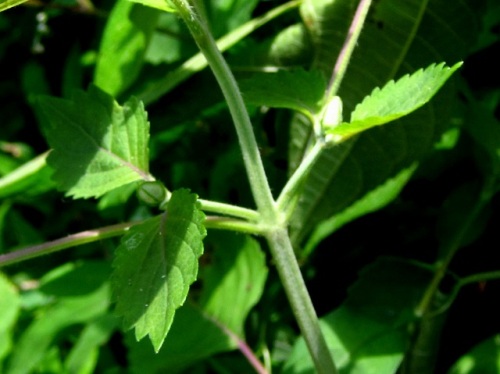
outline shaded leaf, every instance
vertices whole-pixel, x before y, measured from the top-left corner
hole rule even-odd
[[[410,75],[406,75],[395,82],[391,81],[381,88],[375,88],[370,95],[366,97],[361,103],[357,105],[351,115],[351,119],[349,123],[343,123],[328,130],[327,134],[338,135],[344,137],[348,137],[356,134],[368,129],[393,121],[406,115],[416,110],[428,102],[437,92],[446,81],[463,63],[458,63],[451,67],[446,67],[444,63],[437,65],[433,64],[425,69],[421,69]]]
[[[400,260],[382,259],[362,270],[358,281],[351,288],[347,299],[341,307],[321,319],[321,326],[330,349],[341,374],[355,373],[372,374],[394,374],[400,365],[410,340],[408,325],[415,320],[413,311],[421,296],[432,273]],[[304,342],[301,337],[296,344],[285,367],[284,373],[314,374],[315,370]]]
[[[120,246],[117,250],[112,278],[112,284],[117,303],[116,313],[123,318],[125,329],[135,328],[135,335],[138,341],[148,334],[156,352],[160,349],[172,323],[176,309],[184,303],[191,284],[196,280],[198,269],[198,259],[203,251],[202,240],[206,233],[203,223],[204,215],[197,206],[196,196],[185,190],[174,191],[168,204],[166,212],[132,228],[123,238]]]
[[[241,89],[246,103],[278,108],[288,108],[307,113],[314,113],[318,110],[326,88],[326,83],[322,74],[318,71],[293,70],[295,71],[280,71],[273,73],[256,74],[250,79],[244,80],[239,83]]]
[[[498,334],[481,342],[459,359],[452,367],[448,373],[451,374],[471,374],[494,373],[500,372],[500,336]]]
[[[109,307],[110,301],[110,288],[106,279],[109,275],[109,267],[103,263],[84,263],[58,275],[58,269],[51,272],[57,276],[46,284],[52,283],[51,288],[46,289],[53,292],[51,299],[53,305],[48,306],[43,313],[28,326],[16,343],[16,348],[13,352],[7,372],[13,374],[31,373],[36,366],[43,360],[47,353],[53,340],[62,329],[72,325],[91,321],[103,315]],[[96,286],[90,291],[84,286],[82,288],[82,280],[74,276],[74,272],[88,275]],[[78,289],[72,294],[65,294],[74,288]],[[63,291],[62,296],[58,295],[59,290]],[[46,283],[42,278],[41,282]]]
[[[148,152],[149,124],[142,103],[133,97],[121,107],[107,94],[92,86],[88,92],[76,92],[70,100],[43,96],[38,99],[38,104],[46,122],[45,131],[50,145],[53,149],[48,158],[48,164],[55,169],[54,178],[60,188],[68,195],[78,198],[98,197],[111,190],[137,180],[151,180],[148,170]]]

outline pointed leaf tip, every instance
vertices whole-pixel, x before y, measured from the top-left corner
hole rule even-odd
[[[164,214],[150,219],[132,228],[123,238],[117,251],[113,266],[112,285],[116,301],[116,313],[123,318],[125,329],[135,328],[135,335],[138,341],[148,334],[155,350],[159,351],[172,324],[175,312],[185,301],[191,284],[196,280],[198,269],[198,259],[204,251],[202,241],[207,233],[203,225],[204,215],[198,206],[197,197],[186,190],[174,191]]]
[[[343,123],[329,130],[328,133],[334,137],[346,138],[376,126],[382,125],[400,118],[416,110],[428,102],[438,91],[451,76],[462,64],[460,61],[451,67],[446,66],[445,63],[433,64],[424,69],[420,69],[414,73],[405,75],[396,81],[392,80],[381,88],[375,88],[369,96],[365,97],[363,101],[357,105],[351,116],[351,123]]]

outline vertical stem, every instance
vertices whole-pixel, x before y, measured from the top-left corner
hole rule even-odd
[[[200,49],[205,56],[222,90],[230,110],[235,125],[252,191],[255,200],[261,217],[260,223],[265,229],[265,233],[282,282],[290,302],[292,309],[303,334],[316,368],[316,372],[322,374],[333,374],[337,373],[334,363],[325,340],[320,329],[317,317],[299,268],[281,212],[277,208],[270,189],[259,152],[258,147],[246,108],[232,73],[217,47],[205,23],[201,20],[196,12],[186,0],[171,0],[186,23]]]
[[[172,0],[191,32],[198,46],[208,62],[220,86],[227,103],[235,125],[244,161],[252,192],[258,209],[265,221],[272,222],[276,217],[275,205],[267,179],[250,119],[240,92],[233,75],[217,46],[206,24],[192,8],[182,0]]]
[[[337,371],[330,352],[320,329],[317,316],[302,276],[286,229],[277,229],[270,232],[267,237],[271,252],[286,292],[293,311],[310,353],[315,364],[317,374],[335,374]]]
[[[340,86],[340,84],[344,76],[355,46],[356,46],[370,6],[371,4],[371,0],[360,0],[359,4],[348,32],[346,39],[337,59],[336,63],[333,70],[332,75],[325,94],[325,101],[328,102],[329,97],[336,95]]]

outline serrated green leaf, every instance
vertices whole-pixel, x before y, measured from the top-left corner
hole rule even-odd
[[[135,4],[127,0],[119,0],[115,5],[108,19],[101,42],[97,63],[94,75],[94,83],[105,91],[114,96],[120,94],[133,83],[139,74],[144,62],[144,57],[158,19],[159,11],[139,4]]]
[[[375,88],[370,95],[366,97],[361,103],[357,105],[351,116],[351,122],[347,123],[343,123],[327,130],[327,134],[340,136],[345,138],[356,134],[376,126],[382,125],[402,117],[416,110],[428,102],[437,92],[448,79],[462,64],[461,62],[447,68],[444,63],[437,65],[433,64],[425,69],[421,69],[410,75],[406,75],[395,82],[391,81],[381,88]]]
[[[430,272],[402,260],[380,259],[362,271],[358,280],[349,291],[347,301],[340,307],[320,320],[322,329],[340,374],[360,373],[367,374],[394,374],[400,365],[410,340],[409,324],[415,321],[414,309],[424,291],[425,287],[431,276]],[[314,374],[315,371],[304,341],[301,337],[297,342],[285,366],[284,373]]]
[[[307,113],[309,114],[314,113],[318,110],[326,88],[326,82],[320,71],[293,70],[295,71],[279,71],[276,73],[270,73],[256,74],[252,78],[239,82],[244,98],[246,103],[278,108],[288,108]]]
[[[196,280],[198,269],[198,259],[203,252],[202,240],[206,233],[203,223],[204,215],[198,207],[196,195],[189,193],[186,189],[173,192],[165,213],[130,229],[129,233],[124,236],[116,254],[112,284],[117,303],[116,308],[117,314],[123,317],[125,329],[135,328],[135,335],[138,341],[148,334],[156,352],[160,349],[172,323],[176,309],[184,303],[191,284]]]
[[[215,231],[208,236],[206,245],[208,262],[201,270],[202,286],[199,306],[192,303],[187,303],[177,311],[174,322],[159,353],[155,355],[147,344],[132,342],[129,357],[133,373],[146,373],[161,372],[176,373],[184,371],[191,365],[215,354],[237,348],[237,341],[228,335],[228,330],[243,339],[244,325],[250,309],[256,304],[262,294],[267,274],[265,256],[258,242],[249,236],[229,232]]]
[[[88,92],[75,92],[71,100],[62,99],[45,96],[39,97],[38,104],[46,122],[45,130],[49,144],[53,149],[48,158],[48,163],[55,171],[53,178],[61,189],[74,198],[98,197],[111,190],[134,181],[152,179],[148,172],[148,151],[149,123],[142,103],[133,97],[121,107],[108,95],[93,85]]]
[[[410,73],[421,67],[440,61],[453,62],[463,60],[477,35],[479,14],[476,9],[483,2],[469,0],[451,3],[445,0],[414,1],[382,0],[373,3],[368,18],[341,85],[338,94],[342,99],[344,113],[352,112],[355,106],[377,86],[382,86],[395,77]],[[304,185],[303,195],[292,218],[291,229],[294,244],[298,246],[316,224],[343,210],[425,155],[450,122],[451,110],[454,106],[456,87],[448,83],[430,102],[419,110],[398,120],[404,122],[398,125],[377,127],[326,151],[316,163]],[[301,9],[304,23],[311,33],[315,51],[314,67],[329,75],[344,41],[357,4],[349,0],[304,0]],[[295,121],[290,130],[290,165],[292,172],[307,152],[308,142],[313,131],[311,125],[303,121]]]

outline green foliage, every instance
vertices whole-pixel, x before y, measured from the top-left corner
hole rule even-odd
[[[39,97],[38,104],[46,120],[45,133],[53,150],[49,156],[48,163],[55,169],[54,178],[61,189],[67,191],[67,195],[77,198],[98,197],[111,190],[133,181],[150,179],[148,171],[149,166],[148,153],[149,124],[142,104],[132,97],[122,108],[108,95],[95,87],[91,87],[88,93],[76,92],[71,100],[46,97]]]
[[[448,374],[469,374],[490,373],[494,373],[500,371],[500,345],[499,336],[495,335],[477,345],[462,357],[460,359],[450,370]]]
[[[483,62],[493,60],[490,50],[498,40],[498,6],[493,1],[373,0],[351,56],[343,46],[349,30],[361,28],[361,23],[351,25],[358,0],[305,0],[286,3],[252,0],[140,0],[103,2],[54,0],[34,7],[20,7],[0,14],[0,112],[3,126],[0,135],[0,266],[32,260],[6,267],[0,272],[0,373],[83,373],[127,371],[133,373],[333,373],[328,348],[340,373],[478,373],[498,370],[498,348],[496,330],[499,268],[495,252],[500,166],[499,90],[494,71]],[[0,3],[0,11],[21,3],[9,0]],[[49,256],[40,256],[68,248],[72,249]],[[213,36],[224,58],[214,49]]]
[[[156,352],[160,349],[171,326],[176,309],[184,303],[190,286],[196,279],[198,271],[198,259],[203,252],[202,240],[206,233],[203,225],[204,215],[196,205],[196,196],[184,190],[174,191],[164,213],[132,228],[123,238],[120,246],[117,251],[112,278],[112,283],[117,303],[116,310],[117,314],[123,317],[125,329],[134,327],[137,340],[149,335]]]
[[[159,12],[150,8],[135,4],[127,0],[120,0],[116,4],[106,25],[102,39],[94,76],[94,83],[103,90],[114,96],[118,95],[131,85],[138,76],[142,67],[145,54],[158,18]]]
[[[463,64],[458,63],[451,67],[447,67],[442,64],[430,66],[424,70],[422,69],[410,75],[406,75],[395,82],[391,81],[381,88],[377,88],[359,104],[351,114],[351,118],[349,123],[342,123],[335,127],[327,129],[327,134],[344,138],[351,136],[374,127],[390,122],[407,115],[427,103],[456,70]]]

